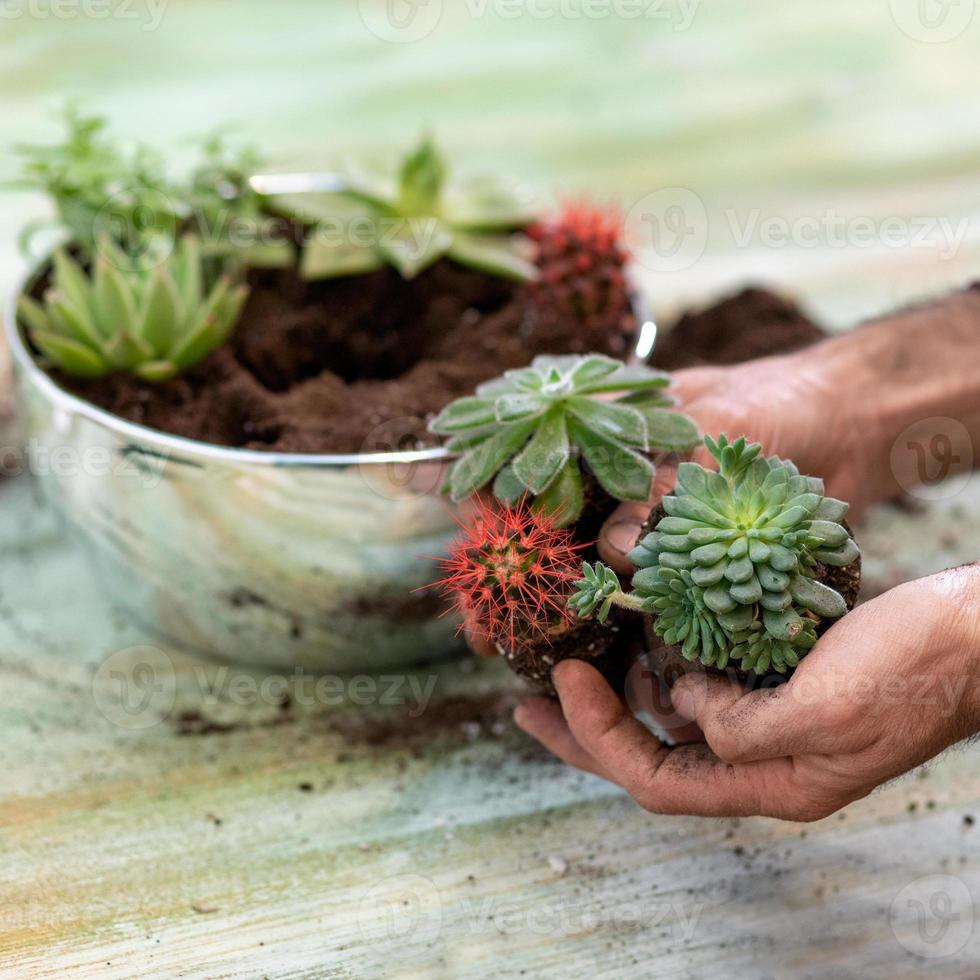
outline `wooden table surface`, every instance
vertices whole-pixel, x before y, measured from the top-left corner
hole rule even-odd
[[[311,677],[272,678],[162,649],[103,594],[86,561],[22,477],[0,481],[0,977],[203,977],[976,977],[980,972],[974,905],[980,896],[980,790],[976,748],[964,747],[817,825],[651,817],[601,780],[566,769],[514,730],[508,711],[520,688],[499,665],[446,660],[401,678],[334,679],[318,692]],[[279,161],[308,161],[338,145],[402,143],[430,124],[452,151],[564,190],[587,187],[630,206],[669,187],[690,192],[704,208],[702,254],[674,273],[641,254],[641,268],[658,312],[754,278],[796,293],[835,327],[970,277],[979,265],[978,29],[972,21],[945,44],[900,0],[870,4],[650,4],[641,23],[620,15],[586,17],[567,1],[551,19],[539,4],[440,4],[429,35],[411,44],[376,37],[384,0],[332,4],[140,0],[101,20],[84,1],[56,16],[28,3],[6,3],[0,25],[0,86],[4,140],[43,139],[54,131],[43,110],[68,94],[109,113],[122,129],[181,151],[180,137],[233,117]],[[860,529],[869,591],[980,555],[980,477],[915,513],[883,507]],[[0,200],[0,285],[8,290],[16,273],[15,228],[43,209],[35,197]],[[790,225],[789,242],[752,229],[752,214]],[[892,218],[920,241],[887,238],[883,223]],[[798,219],[816,219],[825,236],[810,244]],[[0,177],[15,168],[4,153]]]

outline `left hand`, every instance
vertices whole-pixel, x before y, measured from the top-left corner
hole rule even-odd
[[[681,678],[670,693],[675,711],[698,724],[704,741],[668,748],[634,717],[595,669],[580,661],[563,661],[552,674],[562,705],[543,698],[529,698],[514,713],[517,724],[568,763],[619,784],[650,812],[719,816],[764,815],[799,821],[819,820],[980,730],[980,566],[970,565],[903,585],[857,608],[825,633],[786,684],[774,689],[748,692],[735,682],[698,673]]]

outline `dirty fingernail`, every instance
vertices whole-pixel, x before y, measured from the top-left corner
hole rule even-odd
[[[635,546],[641,530],[641,525],[632,521],[619,521],[609,526],[606,531],[606,541],[610,548],[623,555],[627,555]]]

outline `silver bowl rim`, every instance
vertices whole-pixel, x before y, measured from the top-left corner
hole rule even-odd
[[[25,373],[57,409],[83,417],[123,436],[169,455],[189,456],[227,464],[257,464],[278,467],[343,467],[355,465],[383,465],[440,462],[455,458],[443,446],[415,450],[338,454],[307,454],[243,449],[218,445],[174,435],[129,421],[100,408],[59,386],[37,363],[24,341],[16,313],[17,301],[48,266],[51,257],[46,256],[19,276],[7,300],[4,318],[4,327],[11,354],[17,368]],[[638,327],[632,358],[644,362],[651,352],[657,327],[649,315],[646,303],[638,289],[632,291],[632,299]]]

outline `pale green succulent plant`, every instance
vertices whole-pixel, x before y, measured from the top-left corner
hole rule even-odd
[[[843,567],[857,561],[860,553],[843,522],[848,504],[825,495],[822,480],[801,475],[793,463],[774,457],[761,457],[761,447],[742,438],[731,443],[722,435],[717,442],[708,437],[705,444],[721,466],[717,473],[690,462],[680,464],[675,492],[662,501],[666,515],[629,555],[636,568],[630,595],[610,591],[603,567],[591,569],[579,583],[571,605],[583,615],[617,604],[652,614],[656,631],[667,643],[679,645],[685,657],[721,669],[732,663],[745,672],[787,671],[816,641],[816,623],[844,616],[848,608],[841,593],[815,578],[821,565]]]
[[[426,137],[401,163],[396,174],[351,163],[343,177],[343,190],[328,193],[280,195],[270,198],[271,207],[311,225],[301,259],[301,274],[308,280],[367,273],[390,264],[409,280],[444,256],[473,269],[508,278],[522,280],[534,278],[536,269],[523,253],[520,240],[512,233],[526,227],[536,216],[529,193],[521,186],[493,175],[456,183],[449,180],[446,163],[430,139]]]
[[[118,371],[129,371],[147,381],[165,381],[194,365],[226,340],[240,317],[249,289],[228,276],[221,276],[210,290],[206,290],[198,239],[187,235],[178,242],[170,256],[151,270],[132,265],[128,257],[110,239],[101,240],[91,276],[62,249],[54,253],[52,283],[40,303],[25,295],[18,300],[18,316],[34,345],[54,367],[77,377],[96,378]]]
[[[667,374],[642,366],[629,366],[601,354],[536,357],[530,367],[513,370],[478,387],[475,395],[452,402],[430,424],[431,431],[449,437],[446,448],[461,455],[449,468],[444,491],[458,502],[493,480],[493,491],[499,500],[512,504],[523,497],[534,498],[533,505],[561,526],[574,522],[582,512],[584,501],[582,470],[583,462],[606,492],[618,500],[647,500],[656,468],[648,455],[657,451],[688,451],[698,440],[697,426],[687,415],[671,410],[672,400],[663,393],[670,380]]]

